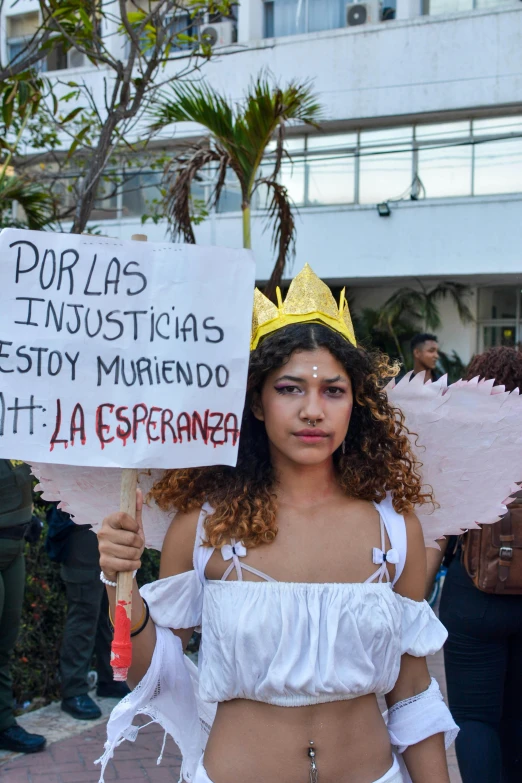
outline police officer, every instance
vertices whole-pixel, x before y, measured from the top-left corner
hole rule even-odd
[[[32,519],[32,481],[29,466],[19,461],[0,459],[0,749],[28,753],[43,751],[46,742],[45,737],[37,734],[31,734],[16,723],[13,713],[13,703],[12,682],[9,669],[9,660],[17,639],[20,625],[25,583],[24,537]]]
[[[79,720],[92,720],[101,717],[101,710],[89,694],[88,675],[94,651],[98,676],[97,695],[101,697],[123,698],[129,691],[125,683],[114,682],[110,659],[112,634],[108,619],[108,605],[106,591],[100,580],[99,555],[97,537],[88,525],[75,525],[69,515],[52,505],[47,513],[48,529],[46,548],[51,559],[61,563],[61,575],[66,587],[68,608],[60,654],[60,670],[62,689],[62,710]]]

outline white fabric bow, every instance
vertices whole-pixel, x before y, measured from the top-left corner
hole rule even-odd
[[[381,549],[374,547],[373,550],[373,564],[379,565],[385,562],[395,565],[399,563],[399,554],[397,550],[393,548],[384,553]]]
[[[243,544],[240,542],[233,545],[223,545],[221,549],[222,556],[225,561],[231,560],[234,554],[239,557],[243,557],[247,555],[247,550]]]

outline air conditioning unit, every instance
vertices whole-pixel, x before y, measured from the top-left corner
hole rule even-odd
[[[67,55],[67,63],[69,68],[79,68],[84,66],[87,64],[87,60],[84,54],[74,49],[70,49]]]
[[[216,23],[209,24],[201,26],[200,37],[204,42],[213,46],[228,46],[235,42],[236,26],[235,22],[230,20],[227,20]]]
[[[357,2],[349,3],[346,7],[346,26],[353,27],[368,24],[375,24],[381,22],[381,5],[379,0],[366,0],[366,2]]]

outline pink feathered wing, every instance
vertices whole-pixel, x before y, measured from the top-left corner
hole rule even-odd
[[[423,384],[422,373],[410,380],[410,373],[397,384],[392,381],[386,389],[391,403],[403,411],[413,450],[422,464],[421,472],[424,483],[432,486],[439,507],[434,510],[427,505],[415,509],[421,521],[427,545],[445,535],[456,534],[468,529],[497,521],[506,511],[505,502],[517,488],[515,482],[522,482],[522,399],[517,390],[508,394],[502,386],[494,386],[494,381],[460,381],[448,387],[445,377],[434,383]]]
[[[386,389],[390,402],[403,411],[414,451],[422,465],[421,471],[424,483],[432,486],[438,506],[435,510],[426,506],[417,509],[428,545],[444,535],[457,534],[466,529],[497,521],[506,509],[505,502],[516,488],[515,483],[522,481],[522,398],[517,391],[509,393],[492,381],[461,381],[448,387],[444,378],[435,383],[423,384],[419,374],[410,382],[408,375],[397,384],[392,381]],[[59,501],[60,507],[74,516],[74,521],[80,524],[90,523],[96,530],[105,516],[119,508],[120,470],[36,463],[32,463],[33,472],[38,478],[44,499]],[[152,502],[144,507],[144,526],[147,547],[160,548],[173,515],[163,512]],[[163,471],[139,471],[139,483],[145,495]]]

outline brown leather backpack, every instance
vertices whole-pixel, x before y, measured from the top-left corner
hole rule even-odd
[[[506,515],[499,522],[489,525],[485,525],[479,530],[469,531],[462,536],[462,561],[475,586],[483,592],[498,594],[522,594],[522,492],[518,492]]]

